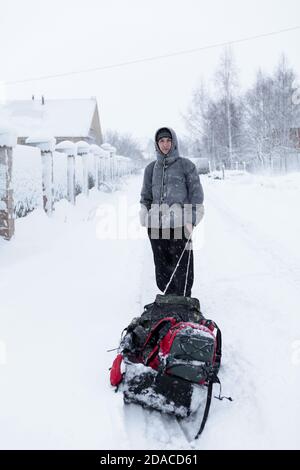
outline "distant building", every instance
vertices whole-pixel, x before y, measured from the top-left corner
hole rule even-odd
[[[21,100],[7,101],[0,105],[0,121],[5,123],[16,130],[18,134],[18,144],[25,144],[25,139],[36,132],[40,134],[44,132],[46,136],[53,135],[58,143],[64,140],[69,140],[75,142],[83,140],[91,144],[101,145],[103,141],[99,116],[97,101],[95,97],[88,99],[47,99],[43,97],[40,100],[33,96],[31,100]]]
[[[206,174],[210,172],[209,162],[208,158],[202,157],[188,157],[195,165],[198,172],[198,174]]]
[[[297,128],[292,128],[290,131],[290,133],[291,139],[297,149],[299,149],[300,147],[300,123],[299,123]]]

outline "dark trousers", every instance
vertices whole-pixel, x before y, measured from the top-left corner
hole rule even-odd
[[[185,233],[183,228],[177,229],[171,229],[167,230],[148,228],[148,235],[152,248],[155,266],[156,282],[159,289],[164,292],[184,248],[186,244],[188,235]],[[183,255],[171,282],[166,292],[168,294],[184,295],[185,283],[186,287],[185,296],[190,297],[194,278],[193,253],[191,243],[189,243]]]

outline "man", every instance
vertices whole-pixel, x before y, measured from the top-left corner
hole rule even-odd
[[[156,131],[155,138],[156,160],[150,163],[145,169],[140,201],[141,205],[140,217],[142,225],[147,227],[155,264],[156,282],[159,289],[167,294],[185,295],[190,298],[194,278],[193,257],[193,252],[190,240],[193,228],[198,224],[204,215],[203,198],[203,190],[195,166],[189,159],[180,157],[178,149],[178,143],[176,134],[172,128],[164,127]]]

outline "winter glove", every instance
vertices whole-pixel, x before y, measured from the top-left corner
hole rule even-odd
[[[185,226],[188,231],[189,236],[192,232],[193,230],[193,228],[194,228],[192,224],[188,223],[186,223]]]

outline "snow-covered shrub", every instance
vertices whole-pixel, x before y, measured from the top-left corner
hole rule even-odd
[[[58,201],[64,198],[68,199],[67,198],[67,155],[62,153],[54,152],[53,157],[53,167],[54,189],[54,201]]]
[[[26,146],[17,145],[13,151],[13,167],[12,182],[14,193],[14,211],[15,217],[22,217],[38,207],[42,207],[42,170],[40,153],[39,149]]]

